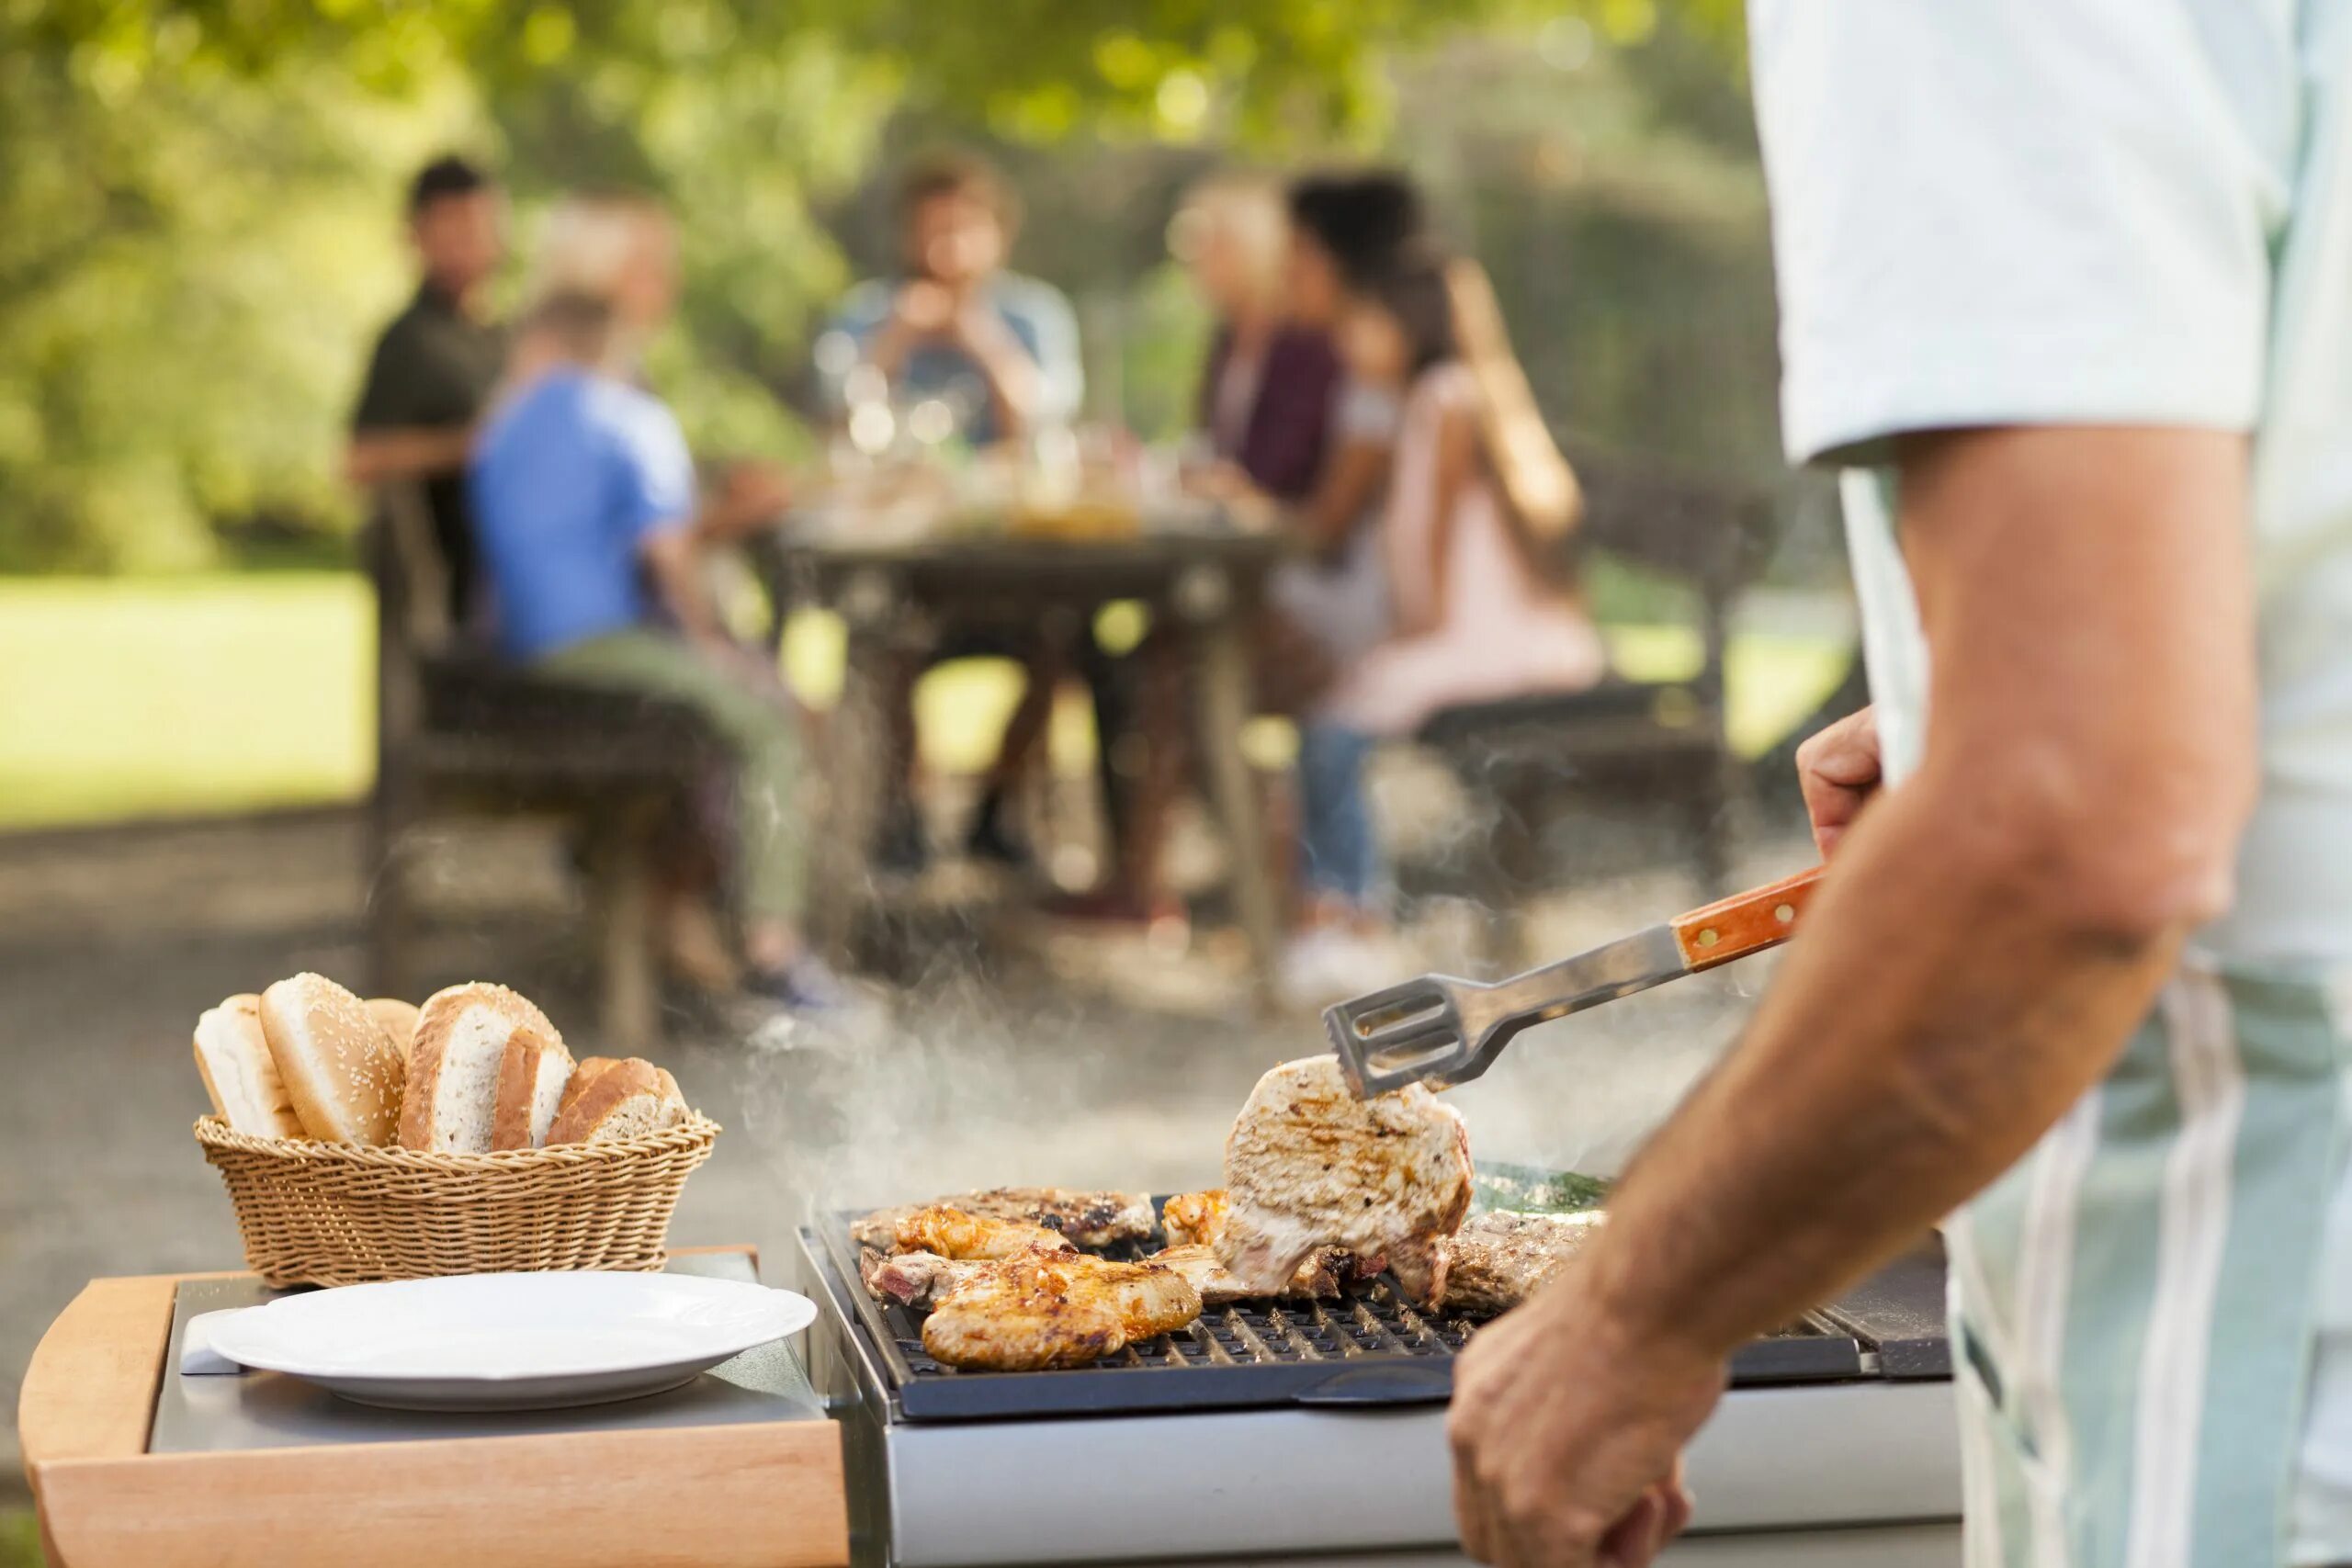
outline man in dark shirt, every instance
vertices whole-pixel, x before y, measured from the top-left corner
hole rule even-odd
[[[483,172],[464,159],[447,155],[426,165],[413,181],[408,200],[409,228],[423,275],[416,296],[386,328],[376,346],[353,420],[345,471],[352,483],[371,488],[405,481],[421,484],[447,577],[452,619],[462,624],[470,609],[476,563],[463,471],[472,431],[500,375],[505,354],[505,333],[486,317],[485,286],[504,256],[503,206],[499,191]]]

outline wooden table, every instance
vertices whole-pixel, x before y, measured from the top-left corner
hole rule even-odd
[[[182,1280],[238,1278],[220,1274],[96,1279],[58,1317],[36,1349],[22,1383],[18,1434],[51,1562],[73,1568],[187,1568],[199,1564],[413,1568],[420,1562],[491,1562],[504,1568],[633,1568],[647,1562],[690,1562],[721,1568],[828,1568],[849,1562],[838,1425],[823,1419],[201,1452],[149,1453],[150,1424],[166,1369],[175,1291]]]
[[[1254,707],[1250,631],[1267,575],[1287,548],[1278,535],[1219,527],[1149,530],[1130,537],[1079,540],[962,533],[903,542],[868,542],[833,531],[800,531],[786,524],[752,554],[778,607],[819,604],[839,614],[849,637],[842,693],[827,731],[824,768],[830,813],[812,868],[812,914],[836,941],[872,904],[866,859],[888,795],[888,671],[908,655],[933,645],[943,625],[1031,631],[1058,615],[1083,627],[1102,604],[1129,599],[1148,604],[1159,625],[1181,629],[1211,806],[1227,843],[1231,891],[1260,1003],[1270,1001],[1279,931],[1278,893],[1266,854],[1257,794],[1239,742]]]

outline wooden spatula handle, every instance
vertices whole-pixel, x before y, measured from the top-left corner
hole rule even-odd
[[[1822,872],[1817,866],[1786,879],[1735,896],[1675,918],[1669,924],[1688,966],[1695,973],[1782,942],[1793,932]]]

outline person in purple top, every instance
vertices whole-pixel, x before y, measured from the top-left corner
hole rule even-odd
[[[1341,367],[1329,338],[1318,326],[1291,318],[1282,296],[1288,227],[1280,189],[1268,180],[1221,175],[1194,186],[1170,228],[1171,247],[1218,320],[1199,384],[1196,423],[1224,472],[1212,474],[1211,485],[1227,490],[1246,487],[1287,506],[1306,502],[1323,476]]]

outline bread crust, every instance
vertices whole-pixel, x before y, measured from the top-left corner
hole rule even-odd
[[[558,1120],[596,1078],[616,1065],[621,1059],[600,1056],[591,1056],[578,1061],[559,1102]]]
[[[676,1095],[674,1079],[664,1089],[665,1073],[642,1059],[631,1058],[611,1063],[594,1073],[586,1087],[569,1096],[549,1131],[547,1145],[590,1142],[605,1122],[628,1101],[643,1095],[667,1100],[684,1110],[683,1100]],[[582,1075],[584,1069],[574,1071],[575,1083]]]
[[[404,1067],[398,1052],[357,996],[323,976],[306,972],[275,983],[261,995],[259,1013],[270,1055],[305,1134],[321,1141],[379,1145],[389,1143],[398,1123],[403,1095]]]
[[[527,1029],[561,1050],[560,1034],[535,1003],[504,987],[484,982],[473,982],[445,988],[427,999],[420,1010],[418,1025],[409,1059],[406,1085],[399,1119],[398,1142],[401,1147],[424,1152],[433,1149],[435,1100],[452,1033],[460,1019],[475,1005],[484,1006],[511,1021],[514,1029]]]
[[[260,996],[247,993],[230,997],[200,1017],[191,1040],[196,1064],[215,1113],[235,1131],[256,1136],[302,1138],[306,1132],[288,1096],[271,1055],[260,1018]],[[247,1054],[263,1105],[257,1111],[263,1121],[252,1125],[253,1115],[241,1116],[229,1104],[215,1077],[205,1043],[208,1029],[225,1035],[216,1047]]]
[[[530,1122],[541,1059],[549,1047],[547,1041],[528,1027],[519,1027],[509,1036],[502,1058],[493,1107],[491,1147],[494,1151],[526,1149],[532,1146]]]

